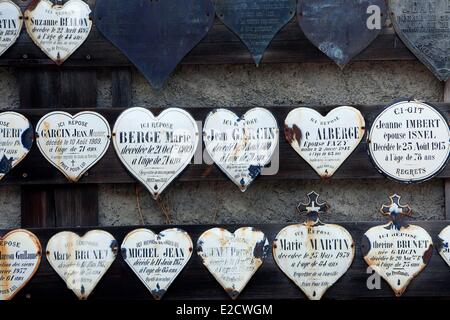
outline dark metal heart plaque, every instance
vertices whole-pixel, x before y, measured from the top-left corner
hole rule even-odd
[[[450,77],[450,4],[448,0],[423,0],[419,1],[405,0],[389,0],[389,8],[391,20],[398,35],[409,49],[415,54],[417,58],[429,68],[434,73],[436,77],[442,81],[447,81]]]
[[[300,26],[308,39],[331,59],[333,60],[342,68],[354,57],[370,45],[378,36],[385,21],[385,14],[386,8],[384,0],[299,0],[297,9]]]
[[[125,54],[128,58],[143,74],[154,88],[161,88],[170,75],[179,63],[204,37],[212,26],[214,19],[214,8],[211,0],[161,0],[157,1],[143,0],[124,1],[120,0],[98,0],[94,12],[94,19],[97,27],[101,33]]]
[[[294,17],[296,9],[296,0],[214,0],[214,4],[216,13],[220,20],[238,36],[247,47],[251,53],[256,64],[258,65],[262,59],[264,52],[274,37],[279,31],[285,25]]]

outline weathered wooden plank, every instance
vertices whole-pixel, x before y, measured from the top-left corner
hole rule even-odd
[[[446,179],[445,182],[445,211],[446,219],[450,220],[450,179]],[[445,103],[449,103],[450,101],[450,80],[447,80],[444,85],[443,102]]]
[[[356,249],[356,256],[351,268],[325,296],[325,300],[394,298],[394,293],[385,282],[381,280],[381,288],[376,290],[369,290],[366,285],[369,274],[361,253],[360,244],[363,235],[367,230],[381,222],[341,222],[340,224],[349,230],[357,244]],[[214,279],[201,263],[195,251],[189,263],[165,295],[164,300],[229,300],[228,295]],[[239,297],[240,300],[263,299],[267,300],[290,299],[306,299],[301,291],[279,270],[270,253],[270,255]],[[130,269],[119,255],[114,263],[92,294],[90,299],[95,300],[119,299],[124,300],[152,300],[151,295]],[[430,264],[411,284],[405,293],[404,298],[450,298],[450,269],[437,252],[433,252]],[[16,299],[24,299],[28,296],[32,300],[65,300],[76,300],[75,296],[49,265],[45,257],[36,275],[31,281],[18,295]],[[450,221],[417,222],[413,224],[421,225],[432,235],[434,243],[437,244],[437,235]],[[263,231],[271,242],[276,235],[286,225],[260,225],[255,227]],[[195,244],[201,233],[214,226],[178,226],[190,234]],[[135,227],[121,227],[119,228],[101,228],[113,234],[120,245],[127,233],[135,229]],[[45,249],[48,239],[56,233],[63,230],[51,229],[32,230],[37,235]],[[151,226],[152,231],[159,232],[169,226]],[[222,226],[233,232],[241,226]],[[80,235],[84,234],[88,229],[72,229]]]
[[[63,184],[68,183],[66,178],[50,165],[42,156],[37,148],[33,147],[30,153],[25,160],[4,178],[1,184]],[[285,140],[283,132],[280,134],[280,169],[277,175],[269,176],[262,176],[261,179],[275,180],[280,179],[321,179],[312,168],[299,156]],[[79,183],[134,183],[135,181],[128,173],[118,159],[112,145],[102,160],[88,172],[88,175],[82,178]],[[383,177],[372,165],[367,152],[367,146],[365,138],[358,148],[347,160],[331,179],[379,179]],[[179,181],[207,181],[226,180],[225,175],[214,165],[196,164],[189,166],[179,177]],[[369,125],[376,116],[385,106],[354,106],[360,109]],[[294,107],[270,107],[269,109],[277,119],[282,132],[284,125],[284,120],[289,112]],[[109,122],[112,128],[115,121],[123,109],[119,108],[102,108],[95,110],[102,114]],[[40,117],[52,110],[37,109],[22,110],[33,124],[37,123]],[[203,121],[211,110],[210,108],[187,108],[196,120]],[[439,109],[449,116],[450,110],[450,104],[440,104]],[[444,178],[450,178],[450,167],[449,166],[437,177]],[[320,107],[310,106],[320,111],[324,114],[333,108],[332,106],[326,107]],[[244,114],[249,108],[233,108],[237,114]],[[162,109],[151,109],[157,115]],[[75,113],[84,109],[66,110]]]
[[[183,60],[182,64],[211,64],[254,63],[249,52],[236,36],[217,19],[215,23],[205,39]],[[265,54],[263,63],[292,62],[324,62],[331,61],[308,41],[298,26],[294,18],[288,25],[283,28],[275,38]],[[126,66],[131,65],[127,58],[100,34],[94,25],[93,30],[85,43],[76,51],[64,65],[81,67]],[[378,38],[363,52],[356,57],[353,61],[380,60],[416,60],[414,56],[399,39],[391,27],[386,27]],[[54,63],[43,54],[38,47],[34,45],[24,29],[16,44],[0,58],[0,66],[31,66],[54,65]],[[14,0],[24,11],[32,0]],[[94,8],[96,0],[87,1]]]
[[[127,108],[131,106],[132,92],[131,83],[132,85],[132,75],[131,68],[115,68],[111,70],[112,84],[112,89],[111,87],[112,95],[112,107]]]

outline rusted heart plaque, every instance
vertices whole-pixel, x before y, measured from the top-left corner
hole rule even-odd
[[[14,2],[7,0],[0,0],[0,56],[12,46],[16,41],[20,34],[23,24],[22,13],[20,9]]]
[[[42,252],[41,245],[37,237],[32,233],[28,231],[19,229],[10,232],[0,239],[0,254],[1,258],[0,271],[0,300],[11,300],[31,279],[38,269],[41,261],[41,256]]]
[[[214,5],[216,10],[216,14],[223,23],[235,33],[248,48],[256,64],[259,65],[263,57],[265,51],[276,34],[294,17],[296,10],[296,0],[267,0],[263,1],[257,0],[214,0]]]
[[[391,221],[390,223],[369,229],[365,234],[362,241],[362,251],[366,263],[390,285],[397,297],[402,296],[410,283],[427,265],[432,255],[433,249],[433,244],[432,239],[425,229],[414,225],[408,225],[404,218],[412,215],[412,210],[408,205],[404,206],[400,204],[400,196],[392,195],[390,206],[383,206],[381,210],[382,214],[389,217]]]
[[[73,291],[80,300],[86,300],[115,260],[117,254],[118,248],[117,242],[112,235],[107,232],[99,230],[88,231],[82,238],[72,232],[61,232],[55,235],[49,240],[46,250],[47,259],[53,268],[66,283],[68,288]]]
[[[33,128],[29,120],[19,113],[11,112],[0,113],[0,180],[24,159],[31,149],[34,139]]]
[[[330,112],[324,117],[315,110],[308,108],[298,108],[291,111],[288,115],[285,121],[285,136],[287,141],[302,158],[323,178],[330,178],[342,164],[353,152],[357,147],[361,141],[365,133],[365,120],[361,113],[353,107],[343,106],[335,109]]]
[[[414,53],[416,57],[430,69],[439,80],[444,81],[449,80],[450,74],[450,13],[448,0],[423,0],[419,1],[389,0],[389,8],[391,20],[398,35],[409,49]]]
[[[273,256],[280,269],[301,289],[310,300],[320,300],[329,288],[335,284],[349,269],[355,256],[355,246],[353,238],[346,229],[338,225],[322,223],[318,217],[319,213],[325,213],[327,205],[318,201],[319,195],[313,192],[308,195],[309,203],[299,204],[298,211],[308,213],[308,220],[302,224],[288,226],[279,232],[273,244]]]
[[[439,235],[440,242],[439,252],[441,256],[448,265],[450,266],[450,226],[447,226]]]
[[[95,112],[88,111],[79,113],[75,115],[60,111],[56,111],[48,114],[41,118],[36,127],[36,139],[39,149],[45,158],[71,181],[76,182],[104,156],[110,144],[111,134],[111,130],[107,121],[103,116]]]
[[[272,113],[265,109],[261,108],[256,108],[249,110],[243,117],[238,117],[234,112],[224,109],[217,109],[211,112],[205,121],[203,133],[203,137],[206,149],[209,155],[224,173],[240,188],[242,192],[245,192],[252,181],[258,177],[261,173],[262,168],[270,162],[278,144],[279,138],[279,131],[277,122]]]
[[[232,299],[236,299],[259,268],[268,254],[269,250],[269,243],[263,232],[247,227],[236,230],[234,234],[224,229],[218,228],[211,229],[203,233],[198,240],[197,245],[197,252],[205,266],[225,290]]]
[[[37,46],[52,60],[59,65],[63,64],[87,39],[90,33],[92,26],[92,22],[90,16],[91,11],[89,5],[81,0],[69,0],[63,5],[55,4],[48,0],[38,0],[32,2],[25,12],[25,23],[28,34]]]
[[[177,108],[166,109],[156,117],[149,110],[142,108],[130,108],[123,112],[116,121],[113,131],[113,142],[117,155],[129,172],[146,187],[156,200],[164,190],[191,162],[199,143],[199,131],[197,123],[188,112]]]
[[[96,26],[102,34],[124,53],[128,58],[142,73],[154,88],[161,88],[179,63],[206,35],[213,24],[215,13],[211,0],[130,1],[116,0],[97,0],[94,15]]]
[[[193,244],[191,238],[185,231],[178,229],[167,229],[156,235],[152,230],[145,229],[139,229],[131,232],[126,236],[121,246],[121,250],[123,258],[128,265],[144,284],[151,293],[155,299],[160,300],[191,258],[193,249]]]
[[[311,42],[342,68],[353,58],[369,46],[377,37],[380,33],[385,22],[385,15],[386,9],[385,0],[362,0],[358,1],[350,0],[298,0],[298,7],[297,11],[299,24],[305,35]]]

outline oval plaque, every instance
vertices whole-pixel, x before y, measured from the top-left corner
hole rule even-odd
[[[365,133],[365,120],[361,113],[353,107],[344,106],[335,109],[330,112],[324,117],[315,110],[308,108],[298,108],[291,111],[288,115],[285,121],[285,136],[287,141],[302,158],[323,178],[330,178],[336,171],[358,146]]]
[[[308,194],[309,202],[300,204],[298,208],[299,212],[309,214],[306,223],[288,226],[279,232],[274,241],[273,248],[274,259],[279,267],[305,294],[311,300],[320,300],[329,288],[335,284],[349,269],[355,256],[355,244],[349,232],[339,225],[325,224],[319,220],[318,215],[326,211],[327,205],[318,200],[319,196],[316,192]]]
[[[441,242],[440,245],[439,252],[441,256],[448,265],[450,266],[450,226],[448,226],[439,234],[439,238]]]
[[[93,230],[80,237],[76,234],[72,232],[61,232],[53,236],[48,242],[46,250],[47,259],[53,268],[66,283],[68,288],[73,291],[80,300],[86,300],[94,289],[100,280],[110,267],[116,258],[118,247],[117,243],[113,236],[107,232],[99,230]]]
[[[12,46],[16,41],[20,34],[23,24],[22,12],[18,6],[14,2],[7,0],[0,0],[0,56]]]
[[[34,139],[33,128],[29,120],[19,113],[11,112],[0,113],[0,180],[24,159],[31,149]]]
[[[246,227],[236,230],[234,234],[224,229],[218,228],[211,229],[203,233],[198,240],[197,245],[197,252],[206,267],[229,295],[232,299],[236,299],[259,268],[268,254],[269,250],[269,243],[263,232],[252,228]]]
[[[39,149],[46,159],[66,176],[71,182],[76,182],[105,155],[110,143],[111,131],[108,123],[106,119],[98,113],[88,111],[79,113],[73,116],[68,113],[60,111],[56,111],[48,114],[41,118],[37,125],[36,132],[36,139]]]
[[[31,279],[38,269],[41,261],[41,256],[42,252],[41,245],[37,237],[32,233],[28,231],[19,229],[10,232],[0,239],[0,255],[1,259],[0,270],[0,300],[11,300]]]
[[[122,113],[117,120],[113,130],[113,141],[116,152],[119,158],[132,175],[146,187],[156,200],[163,191],[190,163],[198,146],[199,136],[199,130],[196,122],[188,112],[177,108],[166,109],[156,117],[149,110],[142,108],[130,108]]]
[[[155,299],[160,300],[166,292],[169,287],[186,265],[192,256],[193,246],[191,238],[185,231],[178,229],[167,229],[156,235],[152,230],[145,229],[139,229],[131,232],[126,236],[122,244],[121,249],[122,255],[125,261],[144,284],[151,293]]]
[[[203,133],[205,146],[210,156],[223,172],[240,188],[242,192],[245,192],[252,181],[258,177],[261,173],[262,168],[270,162],[279,141],[279,131],[277,122],[272,113],[265,109],[261,108],[255,108],[250,110],[243,116],[239,118],[234,112],[224,109],[217,109],[211,112],[205,121]]]
[[[412,210],[408,205],[404,206],[400,204],[400,196],[392,195],[390,206],[384,206],[380,209],[382,214],[389,217],[391,221],[388,224],[375,227],[370,229],[366,232],[362,241],[362,253],[367,264],[378,274],[388,282],[397,297],[402,296],[410,283],[427,265],[432,255],[433,249],[433,244],[431,236],[421,227],[407,224],[404,218],[412,215]]]
[[[402,101],[389,106],[374,120],[368,138],[368,146],[370,155],[377,169],[388,177],[397,181],[405,183],[421,182],[432,178],[440,173],[445,167],[449,159],[450,145],[450,132],[447,120],[443,115],[430,105],[417,101]]]
[[[48,0],[38,0],[32,2],[25,12],[25,23],[28,34],[36,45],[52,60],[59,65],[63,64],[85,41],[89,35],[92,27],[92,22],[90,16],[91,11],[89,5],[83,1],[79,0],[69,0],[63,5],[55,4]]]

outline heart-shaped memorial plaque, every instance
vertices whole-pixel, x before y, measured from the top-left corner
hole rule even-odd
[[[110,267],[116,258],[118,247],[117,242],[112,235],[107,232],[99,230],[88,231],[82,238],[72,232],[61,232],[55,235],[49,240],[46,250],[47,259],[53,268],[66,283],[68,288],[73,291],[80,300],[86,300],[100,280]]]
[[[32,146],[34,138],[33,128],[29,120],[19,113],[11,112],[0,113],[0,180],[26,157]]]
[[[52,60],[59,65],[63,64],[85,41],[89,36],[92,26],[92,21],[90,17],[91,10],[88,4],[81,0],[69,0],[63,5],[55,4],[48,0],[37,0],[32,2],[25,12],[25,23],[28,34],[36,45]]]
[[[16,41],[20,34],[23,24],[22,12],[18,6],[14,2],[7,0],[0,0],[0,56],[12,46]]]
[[[177,108],[166,109],[156,117],[149,110],[142,108],[130,108],[123,112],[116,121],[113,131],[113,141],[116,152],[119,158],[132,175],[146,187],[156,200],[162,192],[187,166],[191,162],[199,143],[199,131],[197,123],[188,112]]]
[[[261,108],[254,108],[240,118],[236,114],[229,110],[223,109],[217,109],[211,112],[205,121],[203,135],[205,146],[207,151],[210,156],[223,172],[240,188],[242,192],[245,192],[252,181],[258,177],[261,173],[262,168],[270,162],[278,144],[279,138],[279,130],[277,122],[272,113],[265,109]]]
[[[197,252],[206,267],[229,295],[232,299],[236,299],[259,268],[263,264],[263,260],[267,257],[269,250],[269,243],[263,232],[247,227],[236,230],[234,234],[226,230],[219,228],[210,229],[202,234],[198,240],[197,245]]]
[[[324,117],[315,110],[308,108],[300,108],[292,110],[288,115],[285,121],[285,136],[287,141],[304,160],[310,164],[319,175],[324,178],[330,178],[336,171],[358,146],[364,136],[365,130],[365,121],[363,116],[357,109],[346,106],[335,108]]]
[[[385,22],[385,13],[386,9],[385,0],[361,0],[357,1],[351,0],[299,0],[297,13],[300,26],[308,39],[317,47],[342,68],[354,57],[370,45],[377,37],[380,33]]]
[[[279,31],[284,26],[294,17],[296,10],[296,0],[268,0],[264,1],[256,0],[214,0],[214,4],[216,13],[220,20],[238,36],[247,47],[252,55],[256,64],[259,65],[263,57],[264,52],[272,40]]]
[[[314,192],[308,194],[309,203],[299,205],[298,211],[308,213],[308,220],[302,224],[288,226],[279,232],[273,244],[273,256],[280,269],[301,289],[310,300],[320,300],[328,289],[332,286],[345,274],[352,264],[355,253],[355,244],[349,232],[341,226],[332,224],[324,224],[319,220],[318,215],[326,211],[327,205],[318,201],[319,195]]]
[[[34,234],[25,230],[15,230],[10,232],[0,239],[0,254],[2,263],[0,265],[0,300],[11,300],[31,279],[36,272],[40,264],[42,251],[40,242]]]
[[[400,196],[392,195],[390,206],[383,206],[381,209],[382,214],[390,217],[391,221],[390,223],[369,229],[365,234],[362,241],[362,253],[367,264],[379,275],[388,282],[397,297],[402,296],[410,283],[427,265],[432,255],[433,249],[433,244],[431,236],[423,228],[413,225],[409,225],[405,222],[404,218],[412,215],[412,209],[407,205],[403,207],[400,203]]]
[[[140,229],[130,232],[125,238],[121,247],[122,256],[126,262],[148,289],[156,300],[160,300],[166,292],[169,287],[186,265],[192,256],[193,246],[191,238],[185,231],[178,229],[167,229],[156,235],[152,230],[145,229]]]
[[[450,17],[450,13],[448,0],[423,0],[419,1],[389,0],[390,18],[398,35],[409,49],[414,53],[416,57],[430,69],[439,80],[445,81],[450,78]]]
[[[66,176],[71,182],[76,182],[105,155],[110,143],[111,135],[111,130],[107,121],[104,117],[97,113],[88,111],[79,113],[73,116],[68,113],[60,111],[56,111],[48,114],[41,118],[37,125],[36,132],[36,139],[39,149],[46,159]]]
[[[449,266],[450,268],[450,226],[447,226],[439,235],[440,242],[439,252],[441,256]]]
[[[143,74],[154,88],[161,88],[179,63],[206,35],[213,24],[215,14],[213,5],[210,0],[186,0],[134,1],[112,0],[97,0],[94,15],[96,26],[102,34],[124,53],[128,58]]]

